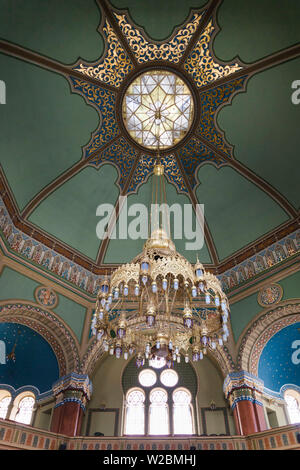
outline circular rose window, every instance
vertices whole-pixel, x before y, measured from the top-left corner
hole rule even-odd
[[[126,128],[131,137],[138,143],[144,147],[154,149],[165,149],[173,146],[183,139],[186,134],[189,130],[193,120],[194,112],[194,105],[192,96],[188,87],[182,79],[173,73],[166,71],[155,71],[151,70],[138,76],[128,87],[125,94],[122,107],[123,119]]]
[[[149,387],[153,386],[156,382],[157,379],[156,374],[155,372],[149,369],[148,369],[141,371],[138,378],[141,385],[145,387]]]
[[[160,380],[162,383],[164,385],[168,387],[173,387],[177,384],[178,380],[178,374],[173,370],[167,369],[163,371],[160,376]]]

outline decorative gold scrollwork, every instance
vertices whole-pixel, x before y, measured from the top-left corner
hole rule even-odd
[[[132,62],[120,43],[115,32],[107,20],[106,21],[103,30],[106,37],[108,46],[105,58],[97,65],[89,66],[80,62],[79,66],[75,70],[106,83],[116,87],[119,87],[126,76],[133,68]]]
[[[203,33],[185,62],[184,67],[187,72],[192,76],[196,84],[199,88],[221,78],[229,75],[243,68],[239,63],[224,65],[218,63],[213,60],[213,56],[210,48],[212,39],[212,35],[215,28],[211,19]]]
[[[115,18],[116,16],[120,28],[137,59],[138,63],[143,63],[156,60],[167,61],[175,63],[179,62],[192,36],[195,32],[200,22],[202,15],[195,13],[191,21],[187,23],[185,27],[181,28],[169,42],[161,44],[157,44],[147,41],[139,30],[130,24],[125,14],[119,14],[115,13]]]

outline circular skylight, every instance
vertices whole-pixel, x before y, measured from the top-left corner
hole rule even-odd
[[[138,143],[144,147],[154,149],[165,149],[176,145],[186,134],[190,128],[194,114],[194,107],[192,95],[189,89],[183,80],[173,73],[166,71],[155,71],[151,70],[138,76],[129,86],[125,94],[123,101],[123,119],[127,130],[131,137]]]
[[[164,385],[168,387],[173,387],[177,384],[178,380],[178,374],[173,370],[169,370],[167,369],[163,371],[160,376],[160,380],[162,383]]]
[[[140,372],[138,379],[141,385],[145,387],[150,387],[156,383],[157,377],[155,372],[149,369],[147,369]]]

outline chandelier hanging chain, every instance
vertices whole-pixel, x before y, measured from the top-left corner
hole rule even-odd
[[[154,171],[152,193],[152,205],[155,201],[155,214],[151,212],[151,225],[156,222],[155,228],[146,242],[143,251],[131,263],[123,265],[115,270],[108,281],[106,276],[100,286],[96,306],[96,310],[92,320],[92,332],[106,351],[118,358],[122,356],[126,359],[135,353],[137,367],[143,366],[145,359],[163,361],[170,367],[184,355],[185,361],[202,359],[208,348],[215,349],[222,346],[230,334],[227,324],[229,317],[229,304],[218,280],[212,273],[206,272],[199,260],[193,266],[175,250],[175,246],[170,237],[169,213],[165,213],[167,209],[167,203],[164,170],[159,153],[159,139],[158,150]],[[163,203],[162,212],[158,211],[158,199]],[[163,218],[160,225],[160,214]]]

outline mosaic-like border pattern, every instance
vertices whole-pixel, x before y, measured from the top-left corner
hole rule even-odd
[[[99,289],[100,281],[103,276],[93,274],[79,265],[56,252],[40,242],[25,234],[15,227],[1,197],[0,198],[0,228],[11,249],[25,259],[29,260],[44,269],[90,294],[96,296]],[[229,292],[235,288],[241,286],[246,285],[247,281],[251,280],[275,266],[294,256],[300,252],[300,228],[281,240],[244,261],[233,268],[217,276],[220,281],[225,292]],[[151,173],[151,166],[146,170]]]
[[[252,279],[273,267],[278,265],[289,258],[294,256],[300,252],[300,229],[299,229],[275,243],[231,269],[222,274],[217,276],[221,283],[224,291],[227,292],[234,288],[245,284],[248,280]]]

